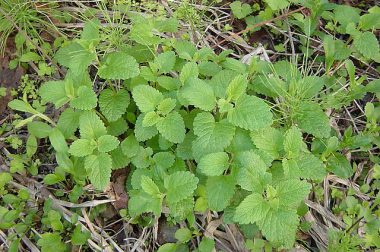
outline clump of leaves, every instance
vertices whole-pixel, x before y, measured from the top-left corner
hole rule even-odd
[[[322,77],[302,75],[286,61],[270,66],[257,62],[248,66],[228,56],[228,51],[218,55],[208,48],[197,49],[188,41],[174,41],[156,36],[156,31],[164,32],[176,29],[175,19],[171,19],[170,25],[140,16],[135,16],[129,34],[131,43],[121,50],[105,52],[101,49],[101,39],[99,33],[99,22],[87,23],[81,37],[69,42],[57,51],[55,58],[68,71],[64,79],[45,82],[38,91],[43,103],[52,104],[61,111],[56,121],[29,105],[27,99],[11,101],[10,107],[26,113],[29,117],[17,123],[17,127],[28,126],[29,134],[39,139],[48,138],[53,148],[58,165],[54,178],[47,182],[54,184],[66,179],[83,186],[88,178],[96,190],[105,190],[114,170],[127,167],[131,170],[126,186],[129,195],[128,214],[132,221],[142,224],[149,218],[157,218],[164,214],[172,223],[187,220],[191,227],[195,221],[194,214],[208,210],[231,213],[223,220],[241,225],[255,224],[274,248],[291,248],[294,244],[302,211],[297,211],[304,199],[308,197],[313,184],[322,181],[328,170],[334,172],[338,170],[333,168],[349,162],[343,155],[336,153],[340,148],[332,146],[335,139],[325,112],[322,90],[327,87]],[[45,234],[39,241],[40,247],[49,246],[47,241],[52,240],[60,245],[61,239],[54,234]],[[180,243],[190,241],[192,231],[184,230],[176,234]],[[89,66],[96,66],[99,85],[89,75]],[[214,244],[206,239],[201,244],[211,250]],[[162,247],[174,250],[182,244],[168,244]],[[331,141],[330,148],[317,147]],[[308,140],[317,148],[311,150]],[[276,74],[268,75],[273,68]],[[42,131],[32,129],[38,126]],[[165,49],[159,53],[158,47]]]

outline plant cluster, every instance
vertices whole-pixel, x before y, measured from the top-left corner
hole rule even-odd
[[[22,238],[33,230],[33,220],[41,218],[43,234],[34,237],[43,251],[67,251],[70,246],[85,246],[90,234],[76,225],[77,215],[68,220],[54,208],[51,199],[45,202],[42,216],[35,210],[28,210],[29,191],[25,188],[17,190],[17,196],[6,185],[12,185],[12,175],[37,175],[42,160],[37,150],[47,143],[46,151],[57,164],[53,172],[43,176],[42,184],[58,188],[67,187],[69,201],[76,203],[89,183],[95,191],[105,191],[115,171],[128,167],[129,173],[125,187],[129,197],[127,209],[122,215],[131,223],[146,226],[154,225],[161,217],[172,223],[186,223],[186,227],[179,228],[174,235],[178,243],[168,243],[160,247],[159,251],[187,251],[190,239],[201,235],[196,223],[198,215],[209,211],[221,214],[222,223],[238,225],[247,238],[246,247],[254,251],[258,249],[291,249],[298,238],[297,231],[310,231],[312,224],[304,219],[308,211],[308,199],[323,200],[320,185],[329,173],[346,180],[355,175],[359,168],[344,155],[353,151],[369,156],[373,180],[371,185],[364,184],[359,190],[375,200],[359,202],[356,196],[357,190],[351,189],[344,195],[340,190],[333,190],[333,199],[341,203],[334,210],[336,214],[341,214],[346,228],[342,230],[331,229],[329,249],[333,251],[353,251],[380,248],[379,233],[379,207],[380,169],[378,156],[370,151],[379,147],[379,102],[366,102],[363,118],[365,125],[359,132],[349,127],[342,134],[332,124],[333,111],[339,111],[357,99],[362,99],[367,95],[378,96],[380,92],[380,81],[356,78],[354,62],[348,58],[353,55],[363,61],[379,61],[379,46],[376,37],[370,31],[378,28],[379,12],[376,6],[363,15],[353,7],[330,4],[324,1],[307,1],[305,6],[311,9],[311,16],[294,15],[290,21],[308,36],[317,35],[323,42],[325,71],[317,71],[283,60],[272,64],[254,57],[248,65],[230,56],[229,49],[218,54],[209,48],[197,48],[189,41],[164,37],[159,35],[178,31],[179,23],[176,18],[152,18],[134,13],[127,16],[131,21],[126,43],[109,39],[115,33],[106,33],[98,18],[89,20],[77,38],[63,42],[54,54],[54,61],[67,70],[64,78],[47,80],[38,88],[9,103],[10,108],[20,112],[21,117],[13,122],[15,129],[27,128],[27,138],[22,140],[15,138],[15,150],[20,145],[25,145],[24,152],[10,154],[9,171],[0,173],[0,229],[13,230],[11,251],[16,251]],[[230,6],[235,17],[250,22],[258,22],[298,1],[266,1],[266,7],[257,16],[250,16],[261,7],[235,1]],[[216,242],[210,237],[203,237],[196,251],[213,251]],[[335,36],[322,34],[315,28],[320,17],[327,22],[326,26]],[[362,240],[350,233],[360,223],[365,231]],[[338,34],[349,36],[347,44],[338,39]],[[44,69],[40,75],[50,75],[54,69]],[[24,53],[19,62],[39,61],[40,57],[23,61]],[[301,46],[301,50],[309,50],[307,40]],[[69,233],[67,241],[61,237],[61,233]],[[348,84],[343,87],[339,84],[347,79]],[[16,36],[22,47],[25,41]]]

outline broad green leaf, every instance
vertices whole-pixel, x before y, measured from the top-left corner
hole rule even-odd
[[[289,6],[289,0],[265,0],[265,1],[272,10],[280,10],[285,8]]]
[[[268,127],[272,124],[272,114],[268,105],[261,99],[257,97],[248,95],[243,95],[236,101],[234,109],[229,111],[227,117],[229,122],[234,125],[252,131],[257,130]]]
[[[295,242],[295,238],[297,227],[299,222],[298,217],[296,210],[291,211],[284,209],[280,208],[276,210],[271,209],[267,212],[265,218],[257,222],[257,223],[263,234],[267,239],[277,246],[281,246],[285,248],[291,248]]]
[[[93,52],[91,52],[82,47],[79,43],[73,42],[68,45],[59,49],[55,55],[55,59],[62,65],[69,68],[76,73],[80,73],[84,72],[91,63],[92,61],[96,59],[96,54]]]
[[[307,150],[307,147],[303,140],[302,133],[297,127],[293,126],[291,128],[287,130],[285,134],[284,145],[284,149],[287,157],[290,158],[294,158],[300,156],[301,152]]]
[[[140,148],[139,142],[137,141],[135,136],[132,134],[122,141],[120,145],[124,154],[130,158],[136,155],[137,155],[138,152]]]
[[[200,252],[212,252],[215,247],[215,241],[209,238],[205,237],[204,237],[201,242],[200,242],[198,247],[199,251]]]
[[[85,86],[80,86],[78,89],[77,97],[76,97],[70,101],[70,106],[77,109],[86,110],[90,110],[96,107],[97,105],[97,97],[95,93],[92,88]]]
[[[180,171],[172,174],[168,176],[164,179],[164,185],[166,189],[166,196],[168,201],[174,203],[182,200],[192,195],[195,189],[197,188],[198,180],[192,173],[185,171]]]
[[[240,97],[244,94],[245,94],[248,84],[247,75],[238,75],[232,80],[227,88],[226,94],[227,96],[227,100],[237,101],[239,97]]]
[[[253,193],[245,198],[239,205],[236,209],[235,213],[234,218],[235,221],[241,224],[247,224],[251,223],[252,224],[260,220],[266,219],[265,218],[268,213],[270,209],[270,206],[268,202],[264,200],[264,199],[261,194],[255,193]]]
[[[250,5],[246,3],[243,3],[242,5],[241,1],[233,1],[230,5],[230,7],[234,16],[239,19],[243,19],[244,18],[250,14],[252,13],[252,9]]]
[[[308,182],[299,180],[300,179],[288,179],[290,180],[280,181],[276,187],[277,192],[277,196],[279,200],[280,207],[297,209],[300,204],[310,192],[311,186]]]
[[[251,191],[253,192],[262,193],[266,187],[271,181],[271,173],[266,172],[268,167],[261,157],[251,151],[247,151],[242,153],[236,157],[237,161],[238,161],[239,167],[237,178],[237,184],[241,186],[245,190]]]
[[[91,155],[86,157],[85,160],[85,168],[87,172],[89,175],[90,180],[94,187],[99,190],[104,190],[110,181],[112,165],[112,160],[110,155],[106,153],[100,153],[97,155]]]
[[[132,95],[135,102],[139,108],[141,112],[146,113],[152,111],[154,111],[157,105],[163,100],[163,96],[159,91],[152,87],[147,85],[140,85],[135,87],[132,91]]]
[[[52,127],[47,124],[43,122],[37,121],[32,121],[34,122],[30,122],[27,124],[28,132],[38,138],[44,138],[48,137],[52,129]],[[62,133],[63,133],[61,129],[60,129]],[[59,126],[58,128],[60,128]]]
[[[200,79],[194,78],[190,78],[186,83],[182,91],[182,94],[185,99],[192,105],[201,109],[205,111],[212,111],[216,104],[216,100],[212,87],[210,86],[204,81]]]
[[[109,135],[102,135],[104,136],[100,136],[98,140],[98,151],[101,152],[108,152],[114,150],[118,146],[120,142],[119,141],[116,137]]]
[[[158,55],[155,60],[155,65],[156,63],[160,72],[161,73],[169,73],[173,68],[175,64],[176,60],[176,56],[174,52],[172,51],[167,51],[169,52],[165,52]]]
[[[72,136],[75,132],[79,126],[79,122],[80,112],[75,111],[71,108],[66,108],[62,113],[59,118],[58,121],[57,126],[65,137],[66,138],[68,138]]]
[[[137,140],[140,141],[145,141],[150,139],[156,135],[158,134],[157,128],[153,126],[149,127],[144,127],[142,124],[144,118],[144,114],[140,114],[137,119],[136,122],[134,132]]]
[[[78,139],[71,144],[69,151],[70,154],[78,157],[82,157],[87,156],[92,154],[94,150],[97,146],[95,141],[94,140],[84,139]]]
[[[356,36],[354,36],[354,40],[353,44],[358,51],[365,57],[369,59],[375,59],[374,55],[375,56],[380,54],[379,49],[379,42],[374,34],[371,32],[366,31]]]
[[[350,23],[358,23],[360,19],[360,9],[355,8],[348,5],[336,5],[335,9],[334,10],[334,16],[335,20],[339,22],[344,28]]]
[[[50,102],[54,104],[57,109],[69,101],[70,99],[66,94],[65,85],[65,81],[48,81],[43,84],[39,89],[39,94],[44,102]]]
[[[199,72],[197,64],[193,62],[187,62],[183,67],[180,73],[179,78],[182,84],[186,84],[187,80],[188,80],[191,78],[197,78],[199,74]]]
[[[174,164],[175,160],[175,156],[170,152],[158,152],[160,153],[156,153],[153,157],[153,159],[156,165],[164,169],[166,169],[170,167]]]
[[[83,113],[80,117],[79,121],[79,125],[81,138],[86,139],[96,139],[103,135],[107,134],[107,132],[103,122],[102,121],[96,114],[96,113],[92,111],[90,111]]]
[[[352,176],[354,171],[350,163],[346,158],[346,157],[341,154],[337,153],[335,153],[328,159],[327,164],[327,169],[332,172],[339,177],[342,178],[346,179]]]
[[[111,52],[105,56],[100,65],[99,69],[98,74],[101,78],[114,80],[117,79],[130,79],[138,76],[140,72],[138,63],[136,62],[135,58],[123,52]]]
[[[175,233],[175,238],[179,241],[177,242],[183,243],[187,242],[191,239],[192,235],[192,232],[187,228],[182,228],[178,229]]]
[[[209,83],[210,85],[214,90],[215,95],[219,98],[225,98],[226,92],[229,85],[234,78],[239,74],[234,71],[228,70],[222,70],[214,76],[212,78]]]
[[[112,122],[109,122],[107,129],[108,134],[115,136],[119,136],[126,132],[129,128],[128,124],[125,119],[121,117],[117,120]]]
[[[310,153],[304,153],[297,158],[292,160],[288,160],[284,159],[283,162],[283,166],[285,174],[289,174],[291,176],[295,176],[297,177],[310,179],[319,181],[323,179],[326,174],[326,170],[325,166],[322,161],[312,154]]]
[[[22,100],[14,99],[8,103],[8,105],[11,109],[16,110],[33,114],[37,114],[38,112],[28,103]]]
[[[158,106],[157,105],[157,109],[160,114],[167,115],[169,113],[175,108],[176,104],[176,100],[171,98],[167,98],[163,100],[162,100]]]
[[[138,168],[146,168],[150,166],[152,162],[151,161],[151,157],[153,153],[153,152],[152,148],[149,147],[145,148],[141,146],[140,146],[136,156],[133,157],[131,161],[133,165],[137,167]]]
[[[202,156],[210,153],[219,152],[223,151],[231,142],[234,136],[235,132],[235,127],[229,123],[225,120],[216,123],[212,114],[204,112],[205,113],[199,113],[194,120],[194,134],[198,137],[193,142],[192,148],[195,158],[198,159]]]
[[[164,120],[156,113],[157,112],[151,111],[144,115],[144,118],[142,122],[142,126],[145,127],[150,127],[156,125],[160,120]]]
[[[41,247],[41,251],[48,252],[65,252],[67,248],[66,248],[65,244],[61,241],[61,237],[59,233],[43,233],[40,238],[37,242],[37,245]]]
[[[78,224],[75,228],[71,236],[71,243],[78,246],[86,244],[88,239],[90,239],[91,235],[89,231],[85,230],[82,231],[81,226]]]
[[[61,153],[67,152],[69,148],[68,147],[65,139],[63,135],[58,128],[54,128],[50,133],[49,135],[49,139],[54,149],[58,152],[63,152]]]
[[[185,129],[185,125],[182,117],[178,112],[174,111],[173,111],[161,120],[158,121],[156,125],[157,129],[164,138],[171,142],[176,143],[180,143],[184,140],[186,131]]]
[[[217,211],[221,211],[225,209],[228,205],[235,192],[235,183],[234,178],[230,175],[226,176],[218,176],[208,177],[206,184],[206,195],[208,206],[211,210]]]
[[[330,132],[331,130],[328,117],[323,111],[319,104],[312,102],[302,102],[296,112],[295,119],[299,127],[308,133],[312,134],[316,137],[321,138],[326,138],[330,136]]]
[[[143,175],[142,177],[141,175],[141,186],[142,190],[148,194],[156,197],[160,197],[161,193],[158,187],[152,179],[148,177]]]
[[[162,203],[162,199],[163,198],[150,195],[142,191],[141,191],[132,196],[131,197],[128,202],[128,206],[129,214],[133,217],[137,216],[145,212],[151,212],[158,216],[159,215],[161,214]]]
[[[111,155],[112,161],[112,168],[113,170],[127,167],[131,160],[124,154],[120,146],[119,147],[115,149],[109,153]]]
[[[29,135],[29,136],[26,143],[26,153],[29,158],[33,156],[36,153],[37,149],[38,146],[36,137],[33,135]]]
[[[128,107],[130,102],[130,98],[129,93],[125,90],[121,90],[115,93],[110,89],[105,89],[100,93],[99,100],[99,104],[100,110],[105,117],[106,117],[108,121],[112,122],[118,120],[126,111],[127,107]]]
[[[228,162],[229,158],[227,153],[223,152],[216,152],[218,153],[214,153],[208,154],[202,157],[199,162],[197,167],[199,171],[208,176],[217,176],[222,175],[223,172],[228,168],[229,164]]]
[[[273,158],[277,158],[282,154],[284,150],[283,146],[284,138],[284,134],[280,130],[270,127],[268,127],[263,129],[255,131],[252,131],[250,135],[253,142],[257,148],[266,152],[272,156]]]

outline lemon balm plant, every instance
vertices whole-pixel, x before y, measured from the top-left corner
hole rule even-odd
[[[154,219],[163,215],[173,222],[187,221],[192,227],[195,222],[195,215],[209,210],[224,213],[223,221],[258,229],[274,248],[290,248],[294,245],[304,202],[314,185],[321,181],[327,173],[328,159],[332,152],[311,150],[309,143],[305,141],[305,133],[309,134],[308,141],[315,143],[331,141],[333,133],[320,101],[325,83],[318,77],[288,76],[285,70],[275,78],[269,80],[270,86],[263,84],[265,72],[260,70],[260,66],[253,64],[248,66],[228,56],[228,50],[218,55],[208,48],[197,49],[189,42],[163,38],[156,34],[175,31],[178,25],[175,19],[159,20],[132,14],[132,26],[128,34],[129,44],[118,50],[105,52],[101,50],[103,42],[99,33],[99,23],[92,21],[86,24],[80,38],[69,41],[56,52],[55,60],[68,71],[64,79],[45,82],[38,91],[43,103],[59,111],[59,118],[51,118],[29,105],[26,99],[10,101],[9,107],[25,113],[28,117],[18,123],[18,128],[27,125],[29,134],[37,139],[48,138],[53,149],[58,166],[53,174],[45,177],[45,184],[55,184],[66,180],[78,185],[89,183],[97,190],[105,190],[114,171],[126,167],[131,171],[125,186],[129,195],[128,214],[133,221],[143,223],[141,216]],[[285,97],[288,105],[280,111],[273,105],[275,101]],[[181,243],[167,245],[174,250],[180,247]],[[283,112],[290,110],[290,115]]]

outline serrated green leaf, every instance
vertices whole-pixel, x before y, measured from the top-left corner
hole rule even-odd
[[[229,123],[225,119],[219,122],[215,122],[213,115],[209,113],[199,113],[195,118],[193,123],[194,127],[194,134],[198,137],[193,142],[192,148],[194,157],[197,159],[204,155],[211,153],[223,151],[231,142],[234,136],[235,132],[235,127]]]
[[[118,147],[109,153],[111,155],[112,161],[112,168],[113,170],[127,167],[131,160],[124,154],[120,146]]]
[[[182,228],[178,229],[175,233],[175,237],[178,241],[179,242],[184,243],[190,240],[192,236],[192,232],[187,228]]]
[[[175,156],[170,152],[158,152],[160,153],[156,153],[153,157],[153,159],[156,165],[164,169],[166,169],[170,167],[174,164],[175,160]]]
[[[168,176],[164,179],[164,185],[166,189],[166,196],[168,201],[174,203],[182,200],[192,195],[197,186],[199,180],[192,173],[185,171],[180,171],[172,174]]]
[[[199,163],[198,163],[197,167],[199,171],[208,176],[217,176],[222,175],[224,171],[228,168],[229,164],[228,162],[229,158],[228,154],[224,152],[216,152],[218,153],[214,153],[208,154],[206,155],[201,158]]]
[[[142,190],[144,190],[147,194],[158,197],[162,194],[161,193],[158,187],[151,178],[148,177],[143,175],[142,177],[141,175],[141,186]]]
[[[86,157],[85,160],[85,168],[87,172],[89,175],[90,180],[94,187],[99,190],[104,190],[110,181],[112,165],[112,160],[110,155],[106,153],[100,153],[97,155],[91,155]]]
[[[322,110],[319,104],[312,102],[302,102],[296,112],[295,119],[299,127],[308,133],[312,134],[316,137],[321,138],[326,138],[330,136],[331,127],[330,129],[329,119],[326,114]]]
[[[120,145],[123,152],[126,156],[131,157],[129,158],[136,156],[140,148],[139,142],[137,141],[135,136],[132,134],[131,133],[125,140],[124,139]]]
[[[165,52],[158,55],[155,60],[155,64],[157,64],[160,73],[169,73],[173,68],[175,64],[176,60],[176,56],[174,52],[172,51],[167,51],[169,52]]]
[[[119,136],[121,135],[129,129],[128,123],[122,118],[119,118],[118,120],[111,122],[109,122],[107,129],[108,134],[115,136]]]
[[[158,121],[156,125],[157,129],[163,137],[171,142],[176,143],[180,143],[184,140],[186,131],[185,130],[185,125],[182,116],[176,111],[174,111],[170,113],[165,117]]]
[[[291,248],[295,241],[295,236],[297,228],[299,221],[298,216],[296,210],[290,211],[280,208],[276,210],[270,209],[267,213],[265,219],[260,220],[257,224],[262,231],[263,235],[270,241],[274,244],[279,247],[281,246],[285,248]]]
[[[341,154],[337,153],[335,153],[328,159],[327,163],[327,167],[329,171],[331,171],[339,177],[342,178],[346,179],[352,176],[354,171],[350,163],[347,159],[346,157]]]
[[[150,139],[159,133],[155,126],[148,127],[144,127],[142,124],[144,116],[144,114],[140,114],[137,119],[136,122],[134,132],[137,140],[140,141],[145,141]]]
[[[106,117],[108,121],[113,122],[119,119],[126,111],[127,107],[128,107],[130,102],[130,98],[129,93],[125,90],[121,90],[115,93],[110,89],[105,89],[100,93],[99,100],[99,104],[100,110],[105,117]]]
[[[230,7],[234,16],[239,19],[243,19],[244,18],[253,12],[250,5],[246,3],[243,3],[242,5],[241,1],[233,1],[230,5]]]
[[[145,212],[153,212],[156,216],[160,215],[162,206],[162,198],[150,195],[142,191],[137,193],[130,198],[128,202],[128,206],[129,214],[133,217],[137,216]]]
[[[182,84],[184,84],[186,83],[188,79],[193,78],[197,78],[199,74],[199,72],[197,64],[193,62],[187,62],[183,67],[180,73],[180,74],[179,78]]]
[[[309,193],[311,188],[311,185],[305,181],[302,181],[298,179],[290,179],[288,180],[282,181],[277,184],[276,188],[277,192],[277,196],[279,200],[279,203],[280,207],[297,209],[300,204],[301,201],[305,199]]]
[[[271,155],[274,159],[279,157],[283,152],[284,151],[283,149],[284,135],[280,130],[270,127],[268,127],[257,131],[253,131],[250,135],[253,142],[257,148],[266,152]]]
[[[70,101],[70,106],[77,109],[86,110],[90,110],[96,107],[97,105],[97,97],[95,93],[92,88],[85,86],[80,86],[78,89],[77,97],[76,97]]]
[[[86,139],[96,139],[103,135],[105,135],[107,132],[103,122],[102,121],[96,114],[96,113],[92,111],[87,111],[89,112],[85,112],[80,116],[79,121],[79,125],[81,138]]]
[[[98,138],[98,151],[101,152],[108,152],[113,150],[116,149],[120,142],[119,141],[116,137],[109,135],[104,135]]]
[[[75,111],[71,108],[66,108],[62,113],[59,118],[58,121],[57,126],[65,137],[66,138],[68,138],[72,136],[78,128],[79,126],[79,121],[80,113]]]
[[[64,66],[69,68],[76,73],[80,73],[84,72],[91,63],[92,61],[96,59],[96,54],[93,52],[91,52],[82,47],[79,43],[73,42],[68,45],[59,49],[56,54],[55,57],[60,64]]]
[[[155,125],[162,119],[156,112],[152,111],[150,111],[144,115],[144,118],[142,122],[142,126],[145,127],[150,127]]]
[[[234,109],[229,111],[227,117],[229,122],[234,125],[252,131],[257,130],[268,127],[272,124],[272,114],[268,105],[261,99],[257,97],[247,95],[243,95],[236,101]]]
[[[235,192],[235,182],[233,177],[231,175],[227,176],[216,176],[208,178],[206,184],[206,195],[208,206],[211,210],[217,211],[221,211],[225,209],[228,205]]]
[[[262,193],[266,187],[271,181],[271,174],[267,172],[268,165],[264,162],[260,156],[251,151],[247,151],[242,153],[241,153],[236,157],[239,167],[237,178],[237,183],[245,190],[260,193]]]
[[[227,88],[226,94],[227,96],[227,100],[237,101],[239,97],[240,97],[244,94],[245,94],[248,84],[247,75],[237,75],[230,83]]]
[[[307,147],[303,140],[302,133],[297,127],[293,126],[291,128],[287,130],[285,134],[284,145],[284,149],[287,157],[290,158],[294,158],[300,156],[300,153],[308,149],[307,148]]]
[[[166,115],[172,111],[175,107],[176,105],[176,100],[171,98],[167,98],[163,100],[162,100],[158,106],[157,107],[158,112],[164,115]]]
[[[356,49],[365,57],[369,59],[377,59],[373,56],[379,55],[379,42],[374,34],[370,32],[366,31],[366,32],[361,33],[356,36],[354,36],[354,41],[353,43]]]
[[[140,85],[135,87],[132,91],[132,95],[135,102],[139,108],[141,112],[146,113],[152,111],[154,111],[157,105],[163,100],[163,96],[159,91],[152,87],[147,85]]]
[[[261,194],[257,193],[252,193],[243,200],[236,209],[235,213],[234,218],[235,221],[241,224],[245,224],[254,223],[265,218],[267,214],[270,209],[270,206],[268,202],[264,200],[264,199]]]
[[[204,81],[200,79],[194,78],[190,78],[186,83],[182,91],[182,94],[185,99],[192,105],[201,109],[205,111],[210,111],[214,108],[216,104],[216,100],[212,87],[210,86]]]
[[[289,6],[289,4],[290,4],[288,0],[265,0],[265,1],[272,10],[280,10],[285,8]]]
[[[319,181],[323,179],[326,174],[325,166],[322,161],[312,154],[310,153],[304,153],[293,160],[288,160],[284,159],[283,162],[284,173],[292,177],[297,177],[311,179]]]
[[[78,139],[71,144],[69,151],[70,154],[78,157],[82,157],[87,156],[92,154],[94,150],[97,146],[95,141],[94,140],[84,139]]]
[[[66,94],[65,85],[65,81],[49,81],[47,82],[46,82],[41,86],[39,90],[39,94],[44,102],[50,102],[54,104],[56,108],[59,108],[70,100],[68,96]]]
[[[101,63],[99,69],[98,74],[101,78],[114,80],[117,79],[128,79],[133,78],[139,75],[140,71],[139,66],[135,58],[123,52],[113,52],[108,54],[107,54]]]

